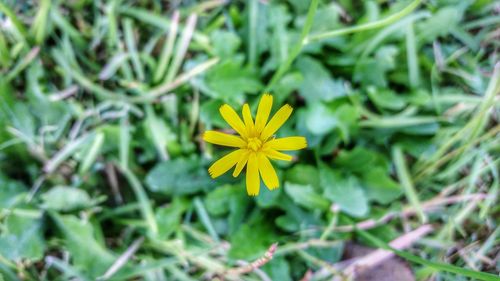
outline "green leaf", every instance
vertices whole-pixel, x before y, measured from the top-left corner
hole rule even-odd
[[[382,109],[399,110],[403,109],[406,105],[406,102],[404,98],[396,94],[392,91],[388,89],[379,89],[371,87],[372,88],[368,88],[368,95],[371,101],[378,107]]]
[[[285,178],[287,182],[303,185],[311,184],[315,188],[319,190],[320,188],[319,172],[315,166],[304,164],[298,164],[287,170]]]
[[[232,234],[239,226],[242,221],[250,201],[244,190],[244,186],[240,185],[225,185],[215,189],[206,196],[205,203],[206,208],[209,214],[216,216],[221,216],[229,213],[227,219],[229,234]]]
[[[263,255],[272,244],[276,242],[275,231],[266,218],[259,216],[249,223],[243,224],[231,237],[231,247],[228,254],[231,259],[244,259],[248,260],[257,258]]]
[[[13,261],[20,262],[22,258],[34,261],[42,259],[46,247],[42,229],[42,218],[40,212],[30,210],[28,214],[20,214],[14,213],[9,215],[6,219],[4,224],[5,230],[0,237],[0,255],[1,255]]]
[[[451,6],[447,6],[438,10],[433,16],[417,25],[418,35],[419,33],[418,40],[420,44],[426,42],[432,42],[436,40],[438,36],[443,36],[451,32],[451,30],[461,22],[463,15],[459,8]]]
[[[24,199],[26,195],[26,189],[20,182],[9,179],[0,174],[0,209],[7,209],[13,207]]]
[[[211,68],[206,75],[205,80],[206,88],[204,93],[212,97],[227,100],[241,100],[244,94],[249,93],[251,94],[258,93],[263,86],[260,82],[255,71],[243,66],[241,59],[232,59],[230,60],[224,61]]]
[[[52,188],[41,196],[42,202],[42,207],[48,209],[60,211],[71,211],[85,208],[91,206],[93,202],[87,192],[81,189],[77,188],[61,186],[57,186]]]
[[[283,188],[273,189],[275,190],[270,190],[267,188],[262,188],[260,191],[259,196],[256,197],[257,204],[260,208],[264,209],[269,208],[275,206],[279,206],[280,202],[280,199],[283,193]]]
[[[299,91],[301,96],[309,102],[328,101],[345,96],[346,92],[342,81],[333,79],[328,71],[321,63],[314,59],[309,57],[301,57],[297,60],[296,65],[297,69],[301,72],[304,78]]]
[[[291,275],[291,270],[289,265],[287,261],[284,257],[275,257],[265,265],[262,268],[268,275],[270,278],[270,280],[291,281],[292,280]]]
[[[75,267],[90,278],[94,278],[100,276],[111,266],[115,259],[113,253],[96,240],[96,231],[90,222],[79,219],[71,215],[65,215],[63,216],[52,212],[51,215],[62,234],[65,239],[65,244],[71,256],[71,260]]]
[[[357,217],[362,217],[368,214],[369,209],[367,197],[359,182],[355,177],[342,175],[323,165],[320,169],[320,177],[322,186],[325,188],[324,197],[339,205],[340,209],[350,215]]]
[[[155,214],[155,218],[157,222],[158,226],[158,239],[168,239],[170,235],[176,231],[180,227],[182,215],[187,209],[190,206],[188,201],[178,197],[176,197],[170,205],[166,206],[157,208]]]
[[[308,105],[306,113],[305,120],[307,128],[312,134],[318,135],[322,135],[327,133],[331,131],[338,126],[339,122],[333,111],[328,107],[322,103],[316,103]]]
[[[388,84],[386,75],[388,71],[392,70],[396,67],[397,57],[399,49],[394,46],[384,46],[379,49],[376,53],[374,58],[363,58],[359,60],[356,64],[355,70],[353,76],[354,81],[360,82],[364,85],[370,86],[371,85],[379,87],[387,87],[387,83]]]
[[[387,204],[395,200],[400,197],[404,193],[401,187],[398,183],[388,176],[386,170],[380,167],[374,167],[374,168],[367,170],[363,177],[363,185],[366,189],[366,194],[367,198],[378,202],[382,204]]]
[[[211,39],[214,45],[213,46],[215,55],[223,59],[228,58],[234,55],[240,46],[241,44],[241,40],[236,33],[228,31],[222,30],[215,30],[211,35]]]
[[[301,230],[308,229],[312,228],[318,225],[324,224],[320,217],[322,213],[319,209],[312,212],[309,210],[305,210],[289,198],[285,196],[280,200],[280,208],[286,212],[286,214],[278,217],[275,221],[276,225],[282,229],[288,232],[293,233],[297,232]]]
[[[268,7],[269,28],[270,30],[267,40],[269,45],[270,57],[265,63],[262,68],[262,73],[268,73],[269,71],[277,69],[280,65],[286,61],[290,50],[291,43],[291,33],[286,30],[291,18],[286,5],[276,4],[278,2],[273,2]],[[276,91],[277,94],[279,91]]]
[[[322,210],[327,210],[331,204],[324,197],[317,193],[315,191],[311,185],[306,185],[294,184],[289,182],[285,182],[285,191],[288,196],[290,196],[295,203],[304,207],[311,210],[319,209]]]
[[[205,206],[209,214],[213,216],[219,216],[227,214],[229,211],[229,201],[233,194],[234,187],[230,185],[223,185],[225,186],[218,187],[206,195],[205,201]]]
[[[345,142],[349,141],[350,136],[356,132],[358,128],[357,121],[360,115],[355,107],[342,101],[331,105],[326,105],[322,103],[313,103],[308,105],[305,115],[305,124],[310,132],[315,135],[324,135],[338,128],[341,139]]]
[[[157,165],[150,171],[146,177],[146,182],[147,186],[151,191],[161,193],[167,195],[177,195],[192,194],[202,190],[208,189],[214,186],[215,181],[210,178],[207,171],[197,158],[178,158],[168,161],[166,161]]]
[[[386,165],[386,160],[378,153],[374,151],[365,148],[361,146],[357,146],[352,150],[342,150],[339,154],[334,161],[334,165],[345,170],[362,174],[367,171],[375,165],[379,165],[382,166]]]

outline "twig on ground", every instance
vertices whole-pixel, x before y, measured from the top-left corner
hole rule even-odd
[[[118,270],[124,266],[127,262],[135,253],[140,247],[144,240],[144,237],[139,237],[141,238],[136,239],[128,249],[119,257],[117,259],[106,272],[102,276],[97,278],[97,280],[107,280],[113,276]]]
[[[415,210],[411,207],[407,207],[400,212],[391,212],[386,214],[378,219],[370,219],[360,222],[355,225],[349,225],[337,226],[333,228],[333,232],[351,232],[357,229],[355,228],[365,230],[374,228],[386,223],[397,217],[406,217],[411,216],[415,214]],[[483,200],[487,198],[487,194],[477,193],[479,194],[473,194],[452,196],[444,198],[437,197],[423,203],[422,202],[422,207],[425,212],[429,212],[440,206],[452,204],[460,202],[469,201],[476,201]]]
[[[229,275],[236,276],[248,273],[253,271],[261,267],[267,263],[272,259],[274,254],[276,251],[278,243],[273,243],[275,244],[272,244],[264,255],[264,256],[258,259],[253,262],[241,267],[232,268],[226,271],[226,275]]]
[[[347,266],[343,271],[347,276],[353,278],[357,275],[382,263],[395,256],[394,253],[388,250],[378,249],[365,256],[354,259],[354,261]],[[410,247],[412,244],[428,234],[434,230],[432,226],[428,224],[423,225],[416,229],[397,238],[389,243],[390,246],[395,249],[400,250]],[[337,281],[337,278],[332,279]]]

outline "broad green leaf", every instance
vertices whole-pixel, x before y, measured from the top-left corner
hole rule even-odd
[[[368,200],[365,193],[358,180],[352,176],[343,175],[323,165],[320,169],[320,175],[321,183],[325,190],[323,196],[327,198],[338,205],[343,212],[356,217],[362,217],[368,214],[369,209]]]
[[[320,186],[319,173],[316,167],[311,165],[303,164],[297,164],[291,168],[286,171],[286,181],[292,183],[303,185],[307,185],[308,184],[312,185],[316,189],[321,189]]]
[[[267,273],[271,280],[290,281],[292,280],[291,275],[291,269],[286,259],[282,257],[274,257],[272,260],[262,267],[263,270]]]
[[[111,266],[115,259],[115,255],[96,239],[96,231],[91,223],[77,218],[71,215],[60,215],[56,213],[51,213],[51,216],[55,222],[58,228],[61,232],[64,239],[65,246],[70,253],[72,262],[75,267],[90,278],[95,278],[102,275]]]
[[[230,59],[222,62],[211,68],[206,75],[205,80],[206,87],[205,93],[211,97],[226,100],[241,100],[246,93],[253,94],[258,93],[262,86],[258,78],[256,73],[248,68],[243,66],[242,61],[238,59]]]
[[[400,197],[404,193],[401,187],[398,183],[388,176],[386,170],[380,167],[375,167],[366,171],[363,176],[363,186],[367,189],[365,189],[367,198],[378,202],[382,204],[387,204],[395,200]]]
[[[301,96],[309,102],[328,101],[345,96],[346,92],[342,81],[333,79],[328,71],[321,63],[314,59],[309,57],[301,57],[296,61],[296,66],[303,75],[304,79],[299,91]]]
[[[0,236],[0,254],[6,258],[16,262],[20,262],[23,259],[34,261],[42,259],[45,251],[46,245],[43,234],[42,225],[43,222],[41,212],[34,210],[26,210],[27,213],[15,213],[11,214],[6,218],[4,223],[5,231]]]
[[[170,235],[176,231],[180,227],[182,215],[187,209],[189,205],[187,200],[181,199],[183,198],[175,197],[172,203],[171,203],[166,206],[162,206],[157,208],[155,214],[155,218],[157,222],[158,226],[158,239],[168,239]]]
[[[374,151],[365,148],[361,146],[357,146],[352,150],[342,150],[333,162],[335,167],[340,168],[345,170],[359,173],[363,173],[374,167],[374,165],[386,165],[386,160],[378,153]]]
[[[221,216],[229,214],[227,221],[229,234],[233,233],[239,227],[250,201],[244,190],[244,186],[240,185],[225,185],[221,187],[218,187],[208,194],[205,200],[205,205],[208,212],[212,215],[217,216]]]
[[[21,202],[23,202],[26,195],[26,189],[20,182],[12,180],[0,174],[0,209],[4,208],[7,209],[12,207]]]
[[[222,30],[216,30],[211,34],[211,38],[214,45],[214,49],[215,55],[223,59],[229,58],[235,54],[241,44],[241,40],[239,36],[233,32]]]
[[[355,70],[353,74],[353,80],[361,83],[366,86],[387,87],[387,83],[388,84],[386,75],[388,71],[392,70],[396,67],[397,57],[399,49],[394,46],[389,45],[381,48],[376,52],[375,57],[360,58],[356,64]]]
[[[312,210],[318,209],[321,210],[327,210],[330,205],[328,201],[324,197],[317,193],[315,191],[311,185],[304,185],[296,184],[285,182],[285,191],[290,198],[297,204],[302,206],[305,208]]]
[[[276,242],[275,231],[272,226],[272,225],[265,217],[259,216],[251,222],[243,224],[230,238],[231,246],[229,253],[229,257],[233,259],[244,259],[248,260],[257,258],[264,255],[266,251],[272,244]]]
[[[318,135],[322,135],[327,133],[331,131],[339,125],[339,121],[333,110],[321,103],[315,103],[308,106],[306,113],[306,118],[305,122],[308,129],[312,134]]]
[[[387,89],[378,89],[371,86],[368,90],[368,95],[371,101],[378,107],[382,109],[399,110],[403,109],[406,105],[406,102],[404,98],[396,94],[392,91]]]
[[[197,158],[178,158],[172,160],[166,161],[157,165],[150,171],[146,177],[146,182],[147,186],[151,191],[161,193],[167,195],[177,195],[190,194],[213,187],[215,183],[209,176],[205,168]]]
[[[41,196],[42,202],[42,207],[48,209],[59,211],[71,211],[89,207],[91,206],[93,202],[87,192],[81,189],[72,187],[61,186],[57,186],[52,188]]]

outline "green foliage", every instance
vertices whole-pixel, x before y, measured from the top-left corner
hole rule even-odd
[[[277,1],[49,1],[26,1],[2,0],[0,8],[0,280],[205,280],[225,277],[229,280],[330,280],[343,274],[336,272],[351,242],[387,249],[387,243],[427,223],[434,229],[404,251],[392,250],[407,261],[420,280],[496,280],[499,225],[498,124],[500,77],[497,4],[491,0],[471,1],[347,1],[299,0]],[[308,148],[292,153],[293,161],[273,161],[280,180],[280,188],[269,191],[263,184],[258,197],[248,197],[245,190],[245,172],[235,179],[230,173],[213,180],[206,171],[210,164],[226,154],[227,150],[201,141],[204,130],[232,131],[218,112],[224,102],[239,110],[247,102],[253,113],[264,90],[274,95],[273,113],[287,102],[295,111],[276,136],[306,136]],[[261,270],[225,276],[256,260]],[[279,243],[272,260],[266,252],[273,243]]]
[[[7,217],[4,222],[5,231],[0,236],[0,254],[6,258],[15,261],[20,261],[23,259],[34,261],[41,259],[43,256],[46,245],[43,235],[42,226],[43,228],[41,213],[34,210],[26,210],[26,213],[16,214],[12,214]]]

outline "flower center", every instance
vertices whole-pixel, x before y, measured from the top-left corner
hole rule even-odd
[[[261,147],[262,146],[262,142],[259,138],[255,137],[254,137],[247,139],[247,148],[254,151],[258,151]]]

